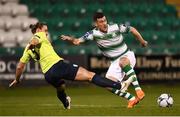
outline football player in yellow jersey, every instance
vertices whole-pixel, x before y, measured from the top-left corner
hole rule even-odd
[[[57,91],[57,95],[58,99],[62,102],[65,108],[66,109],[70,109],[70,97],[66,95],[65,90],[65,83],[63,79],[69,80],[88,81],[102,87],[107,87],[122,90],[128,86],[128,84],[124,83],[122,85],[106,78],[103,78],[97,75],[93,72],[91,72],[75,64],[73,64],[65,60],[57,55],[47,37],[48,32],[48,28],[47,25],[39,22],[33,25],[30,25],[31,30],[34,35],[33,36],[29,43],[26,47],[22,56],[17,66],[15,79],[10,83],[9,87],[15,86],[20,82],[20,78],[26,64],[27,63],[29,62],[30,58],[32,58],[40,63],[41,68],[47,82],[55,87]]]

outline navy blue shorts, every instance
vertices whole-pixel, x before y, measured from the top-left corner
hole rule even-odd
[[[45,74],[45,78],[47,82],[51,84],[55,87],[59,87],[60,85],[64,83],[64,80],[62,79],[69,80],[74,80],[76,76],[77,72],[79,68],[79,66],[75,64],[70,63],[69,61],[61,60],[60,61],[53,65]]]

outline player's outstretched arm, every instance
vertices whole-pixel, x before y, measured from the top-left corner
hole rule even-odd
[[[133,27],[132,28],[131,26],[130,31],[140,43],[142,47],[147,47],[148,43],[146,40],[144,40],[140,33]]]
[[[61,35],[60,38],[63,40],[68,41],[75,45],[80,45],[81,41],[80,39],[69,36],[65,35]]]
[[[20,82],[20,78],[22,74],[26,64],[21,62],[19,62],[16,69],[16,73],[15,78],[9,85],[9,87],[11,87],[15,86]]]

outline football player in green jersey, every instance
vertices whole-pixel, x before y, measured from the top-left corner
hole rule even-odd
[[[98,47],[101,51],[104,56],[110,60],[111,60],[111,64],[106,74],[106,77],[110,79],[115,81],[122,82],[124,77],[126,76],[131,80],[134,87],[137,95],[137,99],[136,99],[129,93],[124,94],[124,92],[113,91],[115,94],[125,98],[129,100],[128,104],[128,108],[132,108],[137,100],[139,101],[143,99],[145,95],[144,91],[142,90],[140,86],[133,68],[135,66],[136,60],[135,56],[133,51],[130,50],[124,41],[124,39],[123,35],[128,33],[132,33],[132,34],[140,43],[143,47],[146,47],[148,43],[143,38],[139,32],[133,27],[123,24],[108,24],[107,20],[105,16],[102,12],[98,12],[94,14],[93,21],[94,19],[95,28],[79,38],[77,38],[65,35],[61,35],[61,39],[69,41],[75,45],[80,45],[80,44],[85,42],[91,40],[95,41]]]

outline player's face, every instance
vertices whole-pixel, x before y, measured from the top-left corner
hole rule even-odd
[[[47,33],[46,34],[47,37],[48,35],[48,29],[47,25],[44,25],[42,28],[43,32]]]
[[[42,28],[38,28],[36,32],[45,32],[47,37],[48,35],[48,29],[47,25],[43,25],[43,27]]]
[[[95,23],[97,28],[101,31],[103,32],[107,32],[107,20],[105,16],[101,18],[98,18]]]

